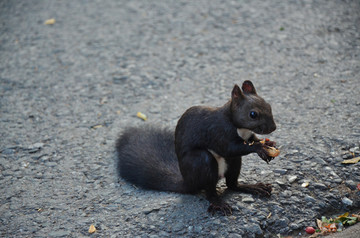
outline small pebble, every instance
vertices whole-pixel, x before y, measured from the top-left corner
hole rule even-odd
[[[242,197],[242,202],[247,203],[252,203],[256,201],[251,197],[244,197],[243,199]]]
[[[274,181],[276,182],[276,183],[281,186],[285,186],[286,184],[281,180],[278,179]]]
[[[245,227],[244,227],[246,231],[250,233],[259,235],[263,234],[263,232],[259,225],[257,224],[246,224]]]
[[[301,187],[305,188],[309,186],[309,182],[305,182],[301,184]]]
[[[277,173],[283,175],[287,173],[287,170],[285,169],[276,169],[272,171],[275,173]]]
[[[28,149],[30,150],[42,148],[44,145],[44,143],[36,143],[34,144],[29,146]]]
[[[357,185],[356,184],[353,180],[346,180],[345,183],[346,186],[353,190],[356,189]]]
[[[3,150],[2,149],[1,154],[6,155],[12,155],[15,151],[16,150],[9,148],[7,148]]]
[[[327,189],[326,185],[325,185],[321,183],[315,183],[312,185],[316,188],[314,189],[326,190]]]
[[[348,206],[352,206],[353,205],[353,201],[346,197],[345,196],[342,200],[342,203]]]
[[[308,195],[305,196],[305,201],[307,202],[311,202],[312,203],[316,202],[316,199]]]
[[[297,177],[296,175],[292,176],[288,176],[288,180],[291,184],[292,183],[296,181]]]
[[[290,190],[286,190],[282,192],[281,191],[280,195],[287,198],[291,197],[292,193]]]
[[[359,147],[353,147],[355,148],[350,148],[349,151],[353,153],[359,152]]]

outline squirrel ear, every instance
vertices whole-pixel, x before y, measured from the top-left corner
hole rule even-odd
[[[243,93],[240,89],[240,87],[236,84],[235,84],[232,91],[232,99],[237,99],[242,98],[244,97]]]
[[[245,94],[257,94],[254,86],[251,81],[247,80],[243,82],[242,89]]]

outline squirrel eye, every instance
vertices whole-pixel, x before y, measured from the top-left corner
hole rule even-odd
[[[254,111],[252,111],[250,112],[250,116],[253,120],[254,119],[258,117],[258,113]]]

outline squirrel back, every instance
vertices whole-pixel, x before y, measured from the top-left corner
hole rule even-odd
[[[174,132],[167,129],[156,128],[147,126],[148,127],[134,128],[127,128],[116,142],[116,149],[118,154],[117,167],[120,176],[130,182],[145,189],[151,189],[165,191],[179,192],[181,193],[186,192],[183,188],[183,180],[179,168],[174,146]]]

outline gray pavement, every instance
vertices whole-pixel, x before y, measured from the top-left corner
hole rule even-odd
[[[343,165],[340,161],[360,154],[360,1],[342,1],[311,0],[299,1],[73,1],[0,1],[0,236],[5,237],[274,237],[278,235],[303,236],[305,226],[315,226],[315,219],[324,214],[338,214],[345,211],[357,212],[360,208],[360,196],[356,186],[360,181],[359,164]],[[234,209],[232,216],[209,215],[206,211],[208,204],[203,194],[187,195],[141,190],[116,177],[114,142],[125,126],[157,124],[174,128],[179,117],[189,106],[198,105],[221,106],[228,100],[233,85],[247,79],[253,81],[258,93],[271,103],[278,129],[269,137],[281,146],[282,154],[268,165],[254,155],[246,156],[239,181],[247,183],[265,182],[274,184],[274,193],[269,199],[226,191],[223,182],[219,184],[219,190]],[[135,116],[138,111],[145,113],[149,119],[145,122]],[[98,230],[92,235],[87,232],[92,223]],[[57,21],[52,25],[44,25],[45,20],[53,18]],[[305,182],[310,182],[307,188],[300,186]]]

